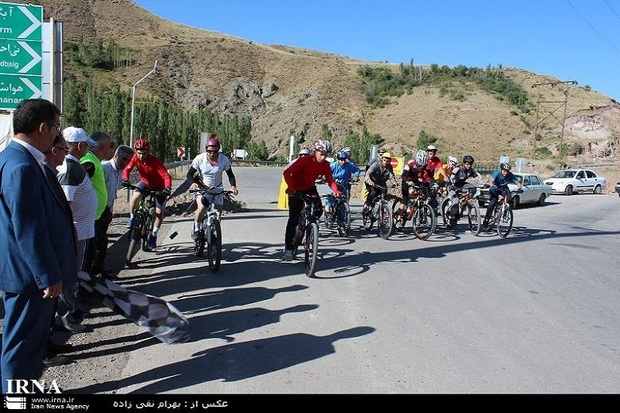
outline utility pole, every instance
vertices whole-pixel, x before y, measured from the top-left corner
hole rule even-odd
[[[560,147],[561,155],[563,152],[563,145],[565,122],[567,111],[568,89],[563,87],[562,92],[564,95],[564,100],[560,101],[548,101],[542,100],[540,90],[538,92],[536,112],[536,122],[534,134],[533,149],[532,159],[536,158],[536,146],[539,126],[550,117],[553,117],[557,122],[561,124]],[[576,85],[578,81],[554,81],[552,82],[546,82],[533,84],[531,88],[538,88],[544,86],[549,86],[552,88],[558,85],[567,85],[569,84]],[[555,113],[563,107],[563,116],[561,120],[556,117]],[[546,116],[540,120],[540,115],[541,107],[546,112]],[[545,104],[559,105],[556,107],[548,108]]]
[[[134,129],[135,107],[135,97],[137,85],[143,81],[152,74],[156,71],[157,63],[156,59],[153,69],[149,72],[143,77],[134,84],[132,90],[132,107],[131,111],[130,134],[130,140],[129,145],[132,149],[134,144],[133,135]]]

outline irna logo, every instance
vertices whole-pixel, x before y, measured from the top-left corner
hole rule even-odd
[[[41,381],[32,379],[28,380],[22,379],[7,379],[7,394],[61,394],[61,391],[56,382],[56,380],[52,380],[51,382]]]

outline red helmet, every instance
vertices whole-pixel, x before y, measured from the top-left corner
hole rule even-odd
[[[136,150],[150,151],[150,144],[149,140],[145,139],[138,139],[134,144],[134,150],[138,151]]]
[[[218,151],[220,148],[220,143],[215,133],[211,133],[209,136],[205,145],[205,148],[211,146],[217,147]]]

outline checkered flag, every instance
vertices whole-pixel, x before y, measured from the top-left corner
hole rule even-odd
[[[79,284],[90,293],[96,292],[101,298],[104,305],[141,327],[166,344],[182,343],[190,340],[190,328],[188,319],[184,316],[172,305],[163,299],[135,291],[129,290],[106,278],[94,279],[86,272],[78,271]]]

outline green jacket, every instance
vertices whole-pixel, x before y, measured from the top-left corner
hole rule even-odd
[[[97,156],[90,152],[88,152],[85,156],[80,159],[80,162],[83,166],[87,163],[93,163],[94,169],[86,167],[85,168],[89,175],[94,188],[97,194],[98,202],[98,206],[96,214],[96,219],[99,219],[107,205],[107,188],[106,188],[104,172],[102,167],[101,162]]]

